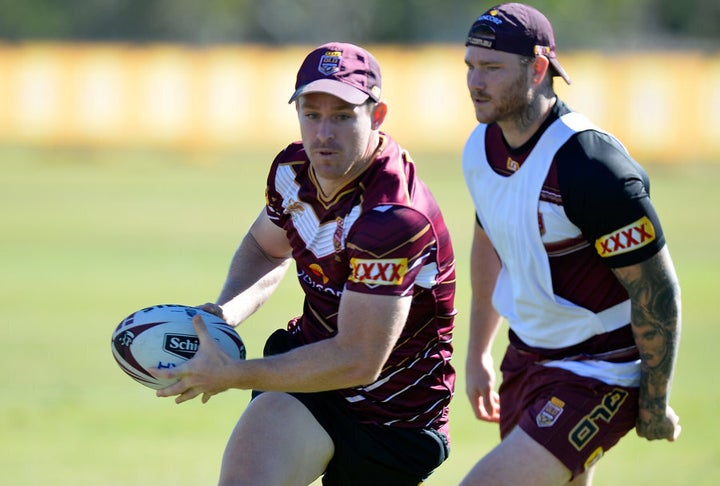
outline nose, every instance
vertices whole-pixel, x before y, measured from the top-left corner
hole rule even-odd
[[[480,69],[472,69],[468,71],[467,78],[467,84],[470,89],[476,89],[480,88],[484,86],[484,80]]]
[[[317,129],[317,137],[321,142],[325,142],[333,139],[334,135],[331,120],[324,119],[319,122]]]

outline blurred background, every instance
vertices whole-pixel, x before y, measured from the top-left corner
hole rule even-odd
[[[412,153],[419,171],[437,197],[452,235],[459,268],[454,362],[459,376],[451,412],[452,444],[451,458],[425,483],[429,486],[456,485],[473,464],[499,441],[496,425],[475,421],[464,394],[464,362],[469,304],[468,258],[473,216],[460,171],[461,146],[476,123],[465,85],[464,37],[474,19],[494,4],[484,1],[440,0],[0,0],[0,363],[0,483],[10,485],[188,486],[214,483],[228,434],[249,398],[249,392],[232,390],[203,404],[193,402],[177,406],[127,378],[112,359],[109,343],[114,326],[134,310],[160,303],[199,304],[216,298],[236,245],[262,207],[267,166],[278,151],[299,136],[294,108],[288,104],[299,64],[310,48],[333,39],[367,46],[382,63],[384,96],[390,110],[383,128]],[[720,334],[716,288],[720,265],[720,190],[720,3],[703,0],[548,0],[528,2],[546,13],[554,25],[559,59],[574,81],[570,87],[556,80],[555,88],[563,99],[620,139],[651,174],[653,201],[660,215],[683,288],[684,329],[672,401],[685,429],[678,443],[646,442],[630,434],[602,460],[595,485],[716,485],[720,483],[720,427],[716,415],[720,389],[714,378]],[[274,297],[239,329],[251,358],[260,355],[265,338],[302,308],[292,271]],[[493,350],[497,365],[505,343],[501,335]]]
[[[210,0],[202,3],[188,0],[2,0],[0,6],[0,143],[24,145],[157,148],[176,150],[231,150],[273,147],[296,135],[294,118],[286,102],[292,90],[296,68],[308,48],[332,40],[355,42],[372,49],[384,68],[385,96],[392,110],[385,127],[402,143],[419,150],[448,151],[460,146],[474,123],[464,84],[463,41],[470,23],[491,4],[464,0],[367,0],[360,2],[337,2],[333,0]],[[720,3],[701,0],[674,1],[666,0],[551,0],[531,2],[553,20],[560,60],[573,79],[573,86],[555,83],[560,95],[604,128],[619,136],[638,159],[658,162],[720,159]]]

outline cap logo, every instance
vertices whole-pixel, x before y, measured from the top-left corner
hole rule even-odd
[[[493,23],[497,25],[499,25],[503,23],[502,19],[498,18],[497,17],[498,11],[496,10],[491,10],[491,11],[484,15],[483,15],[477,19],[477,21],[482,20],[486,20]]]
[[[340,70],[340,66],[342,58],[342,51],[327,51],[320,59],[318,67],[318,71],[322,74],[328,76],[336,73]]]
[[[552,51],[550,47],[548,46],[535,45],[534,48],[534,52],[535,56],[544,55],[544,56],[548,56],[550,55]]]

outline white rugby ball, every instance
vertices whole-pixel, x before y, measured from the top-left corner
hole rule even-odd
[[[147,368],[173,368],[193,357],[199,348],[199,340],[192,323],[193,315],[201,314],[210,335],[229,356],[237,360],[245,359],[246,353],[244,343],[235,329],[219,317],[195,307],[173,304],[164,304],[148,307],[134,312],[120,322],[112,334],[111,344],[113,356],[122,370],[136,381],[150,388],[159,389],[172,384],[174,380],[157,379],[147,372]]]

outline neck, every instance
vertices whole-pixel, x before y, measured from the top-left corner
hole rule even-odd
[[[498,121],[498,125],[501,127],[504,137],[508,145],[512,148],[518,148],[527,142],[536,132],[549,115],[557,100],[556,96],[547,97],[543,95],[539,95],[529,104],[523,112],[512,118],[502,121]]]

